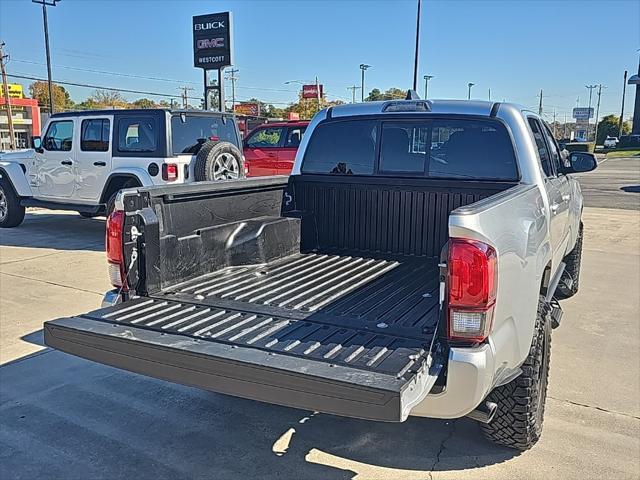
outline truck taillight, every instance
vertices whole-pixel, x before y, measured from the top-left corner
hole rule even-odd
[[[491,331],[497,284],[497,258],[495,250],[490,246],[480,241],[458,238],[452,238],[449,243],[448,270],[448,311],[447,334],[449,339],[454,341],[481,342],[485,340]]]
[[[123,247],[123,236],[125,213],[120,210],[114,210],[107,219],[106,226],[106,251],[110,281],[113,286],[120,288],[124,291],[127,291],[124,254]]]
[[[163,180],[168,181],[173,181],[177,180],[178,176],[178,165],[172,163],[162,164],[162,176]]]

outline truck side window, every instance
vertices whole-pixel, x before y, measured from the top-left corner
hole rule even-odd
[[[81,141],[80,145],[82,151],[90,151],[105,152],[109,150],[109,139],[110,123],[109,119],[88,119],[82,121],[81,130]]]
[[[120,119],[118,129],[119,133],[118,150],[122,152],[153,152],[157,149],[158,135],[158,131],[156,119],[152,117],[132,117],[130,118],[124,118]]]
[[[532,131],[535,142],[537,147],[539,159],[544,172],[547,177],[553,177],[554,175],[551,159],[541,128],[538,122],[533,118],[528,118],[529,125]]]
[[[72,147],[73,129],[73,121],[54,121],[49,126],[43,142],[43,148],[49,151],[71,151]]]
[[[377,124],[376,120],[347,120],[345,121],[335,121],[321,124],[314,130],[305,153],[301,169],[303,173],[322,174],[373,175],[376,153]]]
[[[293,128],[289,128],[285,144],[284,146],[290,148],[297,148],[301,141],[303,135],[306,129],[305,127],[297,127]]]
[[[563,162],[560,150],[554,137],[549,128],[545,123],[543,127],[543,131],[549,147],[551,159],[555,172],[561,172]]]

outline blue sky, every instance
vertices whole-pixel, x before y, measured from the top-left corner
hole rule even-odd
[[[233,11],[235,36],[235,65],[239,70],[237,96],[240,100],[255,97],[282,105],[296,98],[296,86],[283,84],[289,80],[311,80],[317,75],[330,96],[347,100],[352,96],[346,87],[360,82],[359,63],[372,64],[367,74],[367,88],[410,87],[412,78],[416,0],[273,1],[61,0],[57,7],[48,9],[54,79],[178,95],[180,85],[193,86],[192,96],[202,95],[202,71],[192,66],[191,16],[225,10]],[[435,76],[429,87],[430,98],[466,98],[468,82],[474,82],[473,97],[486,99],[490,87],[493,99],[513,101],[537,108],[539,90],[544,89],[545,112],[551,118],[554,105],[560,120],[575,106],[577,96],[584,107],[589,97],[584,85],[601,83],[609,88],[603,89],[601,115],[620,112],[623,70],[636,71],[640,45],[640,0],[525,1],[445,1],[423,0],[420,61],[420,79],[426,72]],[[1,0],[0,5],[0,36],[12,58],[8,66],[9,73],[46,77],[41,8],[27,0]],[[68,87],[75,101],[80,101],[91,93],[91,89]],[[165,81],[84,71],[93,70],[173,80]],[[626,117],[632,113],[633,92],[627,88]],[[126,94],[130,100],[142,96]]]

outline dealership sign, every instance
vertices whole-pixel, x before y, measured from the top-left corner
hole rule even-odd
[[[260,107],[259,103],[255,102],[246,102],[240,103],[235,105],[235,113],[244,115],[259,116],[260,114]]]
[[[208,70],[216,70],[233,64],[232,58],[233,54],[232,43],[232,17],[230,12],[219,13],[197,16],[193,16],[194,66]]]
[[[591,118],[593,118],[594,110],[591,106],[591,108],[587,107],[575,107],[577,108],[573,108],[573,118],[577,120],[588,120]]]
[[[303,85],[302,90],[302,98],[307,99],[323,97],[323,85],[310,84],[308,85]],[[318,88],[319,90],[319,96],[318,93]]]

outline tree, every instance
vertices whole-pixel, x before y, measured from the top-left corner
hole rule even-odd
[[[149,99],[145,98],[141,98],[131,103],[131,107],[133,108],[146,109],[156,108],[159,106],[155,102]]]
[[[365,99],[365,101],[391,100],[398,99],[404,99],[407,93],[406,91],[396,87],[388,88],[383,94],[379,89],[375,88],[371,90],[369,94]]]
[[[122,94],[116,91],[97,89],[92,94],[87,100],[92,102],[99,108],[127,108],[128,106],[126,99],[124,98]]]
[[[65,88],[54,83],[52,85],[54,109],[57,111],[64,111],[72,108],[74,104]],[[32,98],[37,99],[40,106],[45,107],[48,111],[49,105],[49,96],[48,83],[43,81],[36,81],[29,86],[29,90]]]
[[[620,118],[612,114],[604,117],[602,119],[598,124],[598,129],[597,133],[596,144],[602,145],[607,136],[618,137],[619,135],[619,122]],[[631,123],[628,121],[623,122],[622,131],[622,135],[628,135],[631,131]]]

